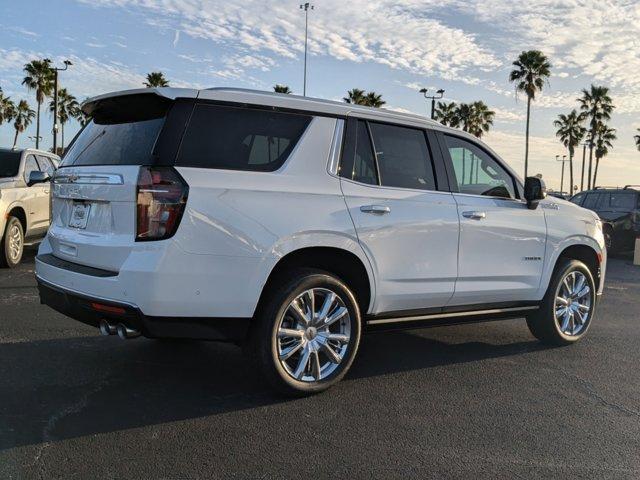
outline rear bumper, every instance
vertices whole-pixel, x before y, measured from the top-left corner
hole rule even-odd
[[[229,341],[242,341],[246,336],[250,322],[250,318],[202,318],[154,317],[145,315],[134,305],[106,300],[74,292],[52,284],[37,277],[40,302],[71,318],[91,326],[98,327],[99,321],[105,319],[113,323],[122,323],[131,328],[137,329],[145,336],[151,338],[184,338],[204,340]]]

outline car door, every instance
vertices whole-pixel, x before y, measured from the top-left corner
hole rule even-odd
[[[50,186],[48,182],[43,184],[36,184],[25,189],[24,204],[27,210],[28,220],[28,236],[36,236],[45,232],[48,227],[49,221],[49,194]],[[25,183],[28,183],[29,178],[31,171],[39,171],[40,169],[36,156],[32,154],[28,154],[25,160],[25,166],[23,175]]]
[[[424,130],[351,118],[347,122],[340,169],[342,190],[360,242],[373,267],[376,283],[376,298],[373,314],[444,307],[452,296],[457,272],[457,251],[459,224],[455,202],[447,186],[442,184],[447,182],[443,167],[435,165],[427,134]]]
[[[543,208],[529,209],[520,196],[515,178],[501,163],[480,144],[461,136],[442,134],[440,138],[448,166],[449,178],[457,205],[460,224],[460,235],[458,265],[458,278],[450,305],[487,305],[534,300],[539,287],[545,257],[546,225]]]

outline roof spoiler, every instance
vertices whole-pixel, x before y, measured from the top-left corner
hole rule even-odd
[[[131,100],[143,98],[151,100],[154,95],[162,104],[163,102],[174,100],[179,97],[186,98],[196,98],[198,95],[198,91],[193,89],[162,87],[164,88],[147,88],[135,89],[113,92],[90,98],[84,101],[81,105],[82,111],[93,118],[105,105],[117,103],[121,103],[120,100],[125,100],[125,104]]]

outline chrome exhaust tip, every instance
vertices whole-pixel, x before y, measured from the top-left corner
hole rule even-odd
[[[111,324],[107,321],[103,319],[104,320],[100,320],[99,324],[99,328],[101,335],[106,336],[114,335],[117,333],[116,330],[116,326]]]
[[[116,326],[116,331],[118,336],[123,340],[135,338],[141,335],[141,333],[139,330],[130,328],[125,325],[121,323]]]

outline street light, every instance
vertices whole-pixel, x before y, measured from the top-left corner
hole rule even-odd
[[[423,94],[426,100],[427,99],[431,99],[431,119],[435,119],[435,100],[443,98],[444,93],[445,91],[444,89],[440,89],[436,91],[436,95],[430,96],[427,95],[428,90],[427,88],[423,88],[418,91]]]
[[[37,136],[33,135],[35,136],[28,136],[28,139],[32,141],[37,145],[40,139],[41,140],[44,138],[41,136]]]
[[[303,92],[303,96],[306,96],[307,72],[307,54],[308,32],[308,11],[314,9],[314,6],[308,2],[299,5],[301,10],[302,8],[305,12],[305,37],[304,60],[304,73]]]
[[[59,127],[58,120],[58,72],[67,70],[68,67],[72,65],[72,62],[68,60],[63,60],[64,67],[62,68],[53,67],[54,73],[54,114],[53,137],[53,153],[57,155],[57,135]]]
[[[560,155],[556,155],[556,161],[558,161],[562,162],[561,179],[560,192],[562,195],[563,191],[564,173],[565,167],[565,163],[567,160],[567,156],[565,155],[562,156],[562,160],[559,159]]]

